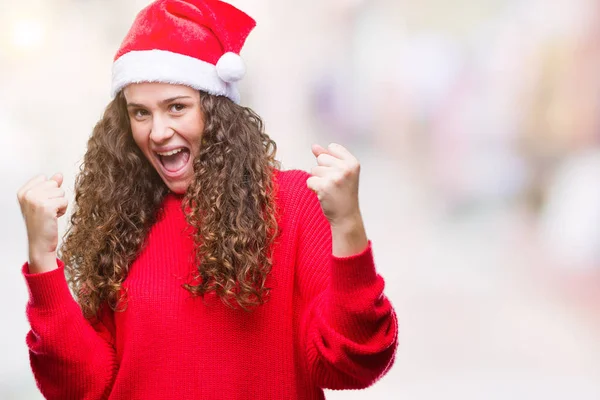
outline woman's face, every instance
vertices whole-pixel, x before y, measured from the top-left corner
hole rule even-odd
[[[200,151],[200,145],[204,127],[204,117],[200,107],[200,96],[198,91],[187,86],[161,83],[138,83],[128,85],[124,90],[125,97],[134,140],[170,190],[175,193],[183,194],[194,178],[193,161]]]

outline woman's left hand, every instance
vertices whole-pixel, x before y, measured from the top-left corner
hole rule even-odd
[[[345,148],[338,144],[332,143],[326,149],[316,143],[312,147],[312,151],[316,158],[318,165],[312,168],[311,175],[307,180],[307,186],[316,193],[321,205],[324,214],[332,226],[340,225],[352,221],[361,220],[358,199],[358,190],[360,167],[359,161]]]

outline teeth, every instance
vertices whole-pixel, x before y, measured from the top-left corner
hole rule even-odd
[[[167,152],[162,153],[158,152],[156,153],[159,154],[161,156],[170,156],[178,153],[182,151],[183,149],[184,148],[181,148]]]

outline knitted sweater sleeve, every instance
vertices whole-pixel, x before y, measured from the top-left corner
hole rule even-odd
[[[30,363],[38,388],[47,400],[59,399],[63,400],[78,399],[92,400],[103,399],[107,397],[117,370],[117,365],[114,344],[114,331],[109,330],[112,310],[103,307],[98,319],[92,323],[84,317],[80,307],[71,295],[64,274],[64,264],[57,259],[58,269],[38,274],[30,274],[27,263],[21,268],[29,291],[29,300],[26,307],[26,314],[31,327],[26,337],[26,343],[29,349]]]
[[[307,188],[304,182],[298,213],[298,239],[296,268],[297,282],[304,306],[301,317],[301,343],[306,356],[308,373],[317,386],[326,389],[361,389],[370,386],[387,373],[394,361],[397,344],[398,330],[396,316],[390,302],[384,294],[384,279],[376,272],[370,240],[367,248],[358,254],[343,258],[332,256],[331,228],[323,214],[316,195]]]

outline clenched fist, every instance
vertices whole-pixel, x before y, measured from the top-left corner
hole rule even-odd
[[[57,268],[56,259],[56,252],[58,244],[58,218],[65,214],[68,205],[68,201],[65,196],[65,192],[61,187],[63,180],[62,174],[56,174],[49,179],[41,175],[32,179],[19,189],[17,196],[26,225],[29,247],[29,267],[30,273],[36,273],[45,272]]]
[[[316,144],[312,146],[312,151],[316,158],[318,165],[312,168],[311,177],[307,179],[307,186],[317,194],[324,214],[333,226],[346,220],[356,218],[360,213],[358,201],[358,188],[360,165],[357,159],[344,147],[338,144],[332,143],[326,149]]]
[[[357,159],[342,145],[331,143],[327,149],[316,144],[311,147],[318,165],[312,168],[311,175],[307,180],[307,186],[316,193],[323,212],[331,225],[332,237],[332,247],[333,255],[340,257],[345,257],[359,253],[367,247],[368,241],[359,207],[358,196],[358,189],[360,165]]]

